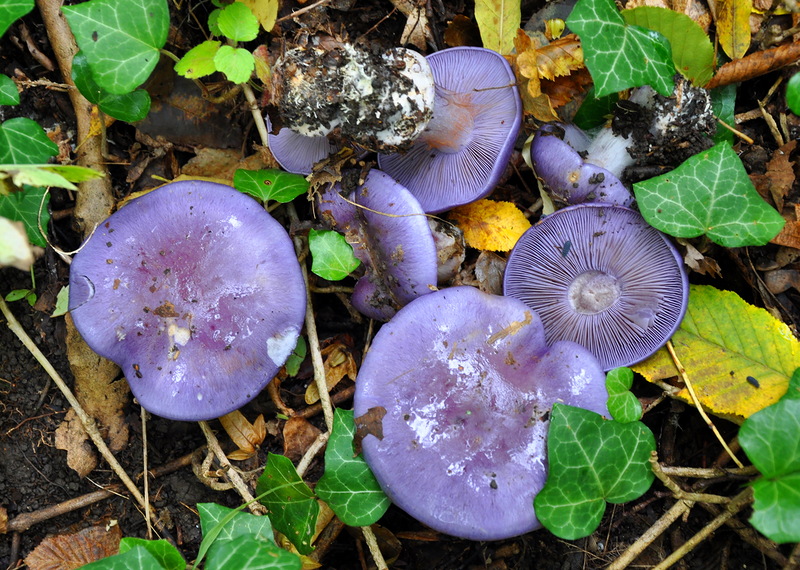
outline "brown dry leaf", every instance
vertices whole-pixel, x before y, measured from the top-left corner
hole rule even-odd
[[[464,233],[465,240],[468,245],[479,250],[500,251],[509,251],[516,243],[520,237],[531,225],[525,216],[512,202],[498,202],[484,199],[452,209],[448,215]]]
[[[129,428],[126,422],[123,409],[129,401],[129,388],[125,380],[117,380],[121,373],[118,366],[109,360],[99,356],[91,350],[74,327],[71,317],[67,313],[66,318],[67,332],[66,341],[68,361],[75,380],[74,388],[77,398],[87,413],[99,423],[99,428],[111,451],[115,453],[125,448],[128,442]]]
[[[300,416],[295,416],[288,419],[285,424],[283,429],[284,445],[284,455],[294,462],[300,460],[308,449],[318,437],[321,431],[307,420]]]
[[[752,10],[752,0],[716,0],[716,22],[717,38],[725,54],[733,60],[743,58],[750,45],[751,40],[750,17]]]
[[[797,140],[792,140],[776,150],[767,164],[767,169],[765,175],[768,181],[768,189],[778,211],[783,211],[784,201],[795,181],[794,167],[796,162],[791,159],[791,155],[797,145]]]
[[[386,413],[385,407],[377,407],[369,408],[366,413],[353,419],[356,427],[356,432],[353,441],[354,451],[357,456],[361,453],[362,443],[363,439],[368,435],[374,435],[378,440],[383,440],[383,433],[382,420]]]
[[[204,177],[222,180],[229,185],[232,181],[236,169],[244,169],[255,170],[275,167],[278,163],[272,164],[265,162],[262,156],[257,153],[242,159],[240,150],[229,149],[197,148],[196,155],[182,168],[181,175],[193,178]]]
[[[684,262],[693,270],[701,274],[713,276],[718,278],[722,278],[721,269],[717,262],[712,258],[705,256],[687,240],[678,237],[677,241],[687,249],[684,255]]]
[[[250,423],[240,411],[236,410],[219,418],[219,420],[226,432],[239,449],[226,455],[231,459],[236,460],[243,460],[253,456],[266,437],[266,427],[263,415],[259,415],[256,419],[254,423]]]
[[[324,368],[327,388],[329,392],[345,377],[355,380],[357,371],[356,362],[350,349],[345,343],[337,341],[327,346],[320,351],[324,359]],[[316,383],[312,381],[307,388],[305,394],[305,402],[310,405],[316,403],[320,398],[318,389]]]
[[[93,447],[90,443],[88,435],[74,410],[70,408],[62,422],[55,431],[55,439],[54,444],[57,449],[61,449],[67,451],[67,465],[72,469],[82,478],[89,474],[97,465],[98,461]]]
[[[7,533],[8,517],[7,510],[0,506],[0,535]]]
[[[109,527],[103,526],[88,527],[76,533],[52,536],[46,538],[25,558],[25,562],[30,570],[70,570],[79,568],[87,564],[118,553],[121,536],[121,531],[118,525],[114,524]]]
[[[800,204],[794,204],[794,214],[783,214],[786,221],[786,223],[778,235],[770,241],[772,243],[797,249],[800,249]]]
[[[704,87],[709,90],[713,88],[749,80],[763,75],[770,72],[792,64],[800,60],[800,40],[751,54],[743,58],[726,63],[719,68],[710,82]]]
[[[427,39],[433,40],[432,32],[427,18],[426,3],[409,0],[391,0],[394,7],[404,15],[407,19],[405,26],[400,39],[400,44],[403,45],[410,43],[418,48],[424,53],[427,49]]]
[[[554,81],[542,80],[540,86],[542,93],[548,98],[550,103],[554,109],[561,107],[583,95],[592,83],[592,79],[588,70],[584,68],[575,71],[566,77],[561,77]]]

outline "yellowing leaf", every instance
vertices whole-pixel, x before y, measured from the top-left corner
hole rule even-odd
[[[717,0],[716,7],[716,26],[719,43],[726,55],[735,60],[743,57],[750,46],[751,38],[749,20],[753,7],[752,0]]]
[[[279,0],[237,0],[248,7],[259,22],[265,31],[270,32],[275,25],[279,7]]]
[[[495,251],[508,251],[515,245],[519,238],[531,225],[520,210],[513,204],[509,202],[499,202],[488,200],[480,200],[451,210],[449,216],[464,233],[465,240],[468,245],[477,249]]]
[[[236,460],[242,460],[254,455],[258,447],[264,440],[266,436],[266,426],[263,415],[259,415],[255,422],[252,424],[246,419],[242,413],[237,410],[219,418],[220,422],[225,430],[239,449],[233,452],[228,454],[228,458]]]
[[[733,292],[719,290],[709,286],[692,286],[686,316],[672,340],[677,354],[703,406],[712,413],[739,423],[754,413],[775,402],[787,391],[790,376],[800,365],[800,344],[785,324],[771,316],[766,310],[748,304]],[[677,371],[666,350],[662,349],[654,355],[632,368],[652,383],[676,376]],[[677,393],[677,397],[687,402],[691,401],[688,391],[684,388]]]
[[[324,368],[327,387],[329,391],[339,383],[345,376],[355,381],[357,369],[356,363],[351,350],[345,343],[337,341],[323,348],[321,352],[324,359]],[[316,383],[311,382],[308,387],[305,394],[305,400],[307,404],[312,404],[318,401],[320,398]]]
[[[475,0],[475,18],[479,27],[484,47],[498,52],[503,55],[510,54],[514,47],[514,38],[521,23],[521,15],[520,0]]]

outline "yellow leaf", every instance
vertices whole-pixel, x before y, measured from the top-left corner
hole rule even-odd
[[[520,210],[512,203],[487,200],[480,200],[451,210],[449,216],[464,233],[465,240],[469,246],[482,250],[499,251],[508,251],[515,245],[519,238],[531,225]]]
[[[278,13],[279,5],[279,0],[237,0],[245,5],[250,9],[265,31],[270,32],[275,25]]]
[[[725,53],[732,59],[738,59],[743,57],[750,46],[751,38],[749,19],[753,8],[752,0],[717,0],[716,7],[716,26],[719,43]]]
[[[521,23],[521,13],[520,0],[475,0],[475,18],[479,27],[484,47],[495,51],[503,55],[510,54],[514,47],[514,39]]]
[[[263,441],[266,435],[266,427],[262,416],[256,419],[255,425],[250,423],[243,415],[242,413],[237,410],[219,418],[221,424],[230,437],[233,442],[240,448],[228,456],[233,459],[239,459],[248,457],[255,453],[256,449]]]
[[[800,343],[792,334],[788,326],[770,315],[766,310],[748,304],[733,292],[719,290],[709,286],[696,286],[692,285],[686,317],[672,339],[677,354],[703,406],[711,413],[739,423],[754,413],[775,402],[787,391],[790,376],[800,365]],[[677,371],[665,348],[632,368],[652,382],[662,381],[677,375]],[[688,392],[684,387],[676,394],[681,400],[691,402]]]

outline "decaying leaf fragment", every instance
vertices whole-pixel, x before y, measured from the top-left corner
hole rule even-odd
[[[449,216],[463,232],[467,244],[475,249],[494,251],[508,251],[513,248],[519,238],[531,225],[522,212],[513,204],[509,202],[498,202],[485,199],[452,209]]]
[[[121,538],[121,531],[118,525],[114,524],[109,526],[95,526],[87,528],[75,533],[52,536],[45,538],[25,559],[26,566],[32,570],[70,570],[79,568],[97,560],[116,554],[119,550],[119,545]]]
[[[255,455],[258,448],[265,439],[267,432],[266,425],[262,413],[256,418],[255,422],[251,424],[240,411],[236,410],[219,418],[221,424],[232,440],[239,448],[233,452],[227,454],[228,458],[234,460],[244,460]]]
[[[327,388],[330,392],[345,376],[355,381],[357,370],[356,363],[352,353],[352,349],[345,343],[340,341],[336,341],[320,350],[324,360],[324,368]],[[306,390],[305,397],[305,402],[310,405],[316,403],[320,397],[316,382],[311,382]]]

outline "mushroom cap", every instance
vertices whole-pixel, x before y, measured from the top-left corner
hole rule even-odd
[[[543,486],[547,475],[546,446],[549,412],[555,401],[586,408],[607,416],[605,377],[598,361],[584,347],[566,341],[547,348],[539,316],[516,299],[483,293],[474,288],[462,286],[441,290],[418,298],[400,310],[376,335],[357,375],[354,409],[357,418],[374,408],[386,409],[382,419],[382,439],[368,434],[362,441],[364,457],[385,493],[399,507],[429,527],[454,536],[477,540],[496,540],[518,535],[540,527],[533,508],[533,499]]]
[[[572,126],[548,123],[538,130],[531,144],[530,153],[533,168],[536,174],[557,198],[569,204],[577,204],[585,202],[599,202],[630,206],[633,202],[633,196],[615,174],[604,168],[584,161],[578,151],[567,140],[582,141],[574,132],[565,134],[565,129]]]
[[[174,420],[205,420],[219,417],[246,404],[274,377],[294,348],[304,320],[306,299],[303,278],[288,233],[256,201],[228,186],[204,181],[184,181],[167,184],[127,204],[103,223],[73,260],[70,272],[70,313],[80,334],[94,351],[120,365],[138,402],[151,413]]]
[[[566,208],[544,218],[521,237],[509,256],[504,279],[504,294],[521,300],[538,312],[543,321],[548,342],[571,340],[584,346],[594,353],[606,369],[630,365],[645,359],[665,344],[679,326],[685,313],[688,297],[688,281],[681,256],[666,236],[646,223],[640,214],[627,208],[607,204],[587,203]]]
[[[312,173],[314,164],[334,153],[338,150],[338,146],[324,135],[308,136],[297,133],[285,126],[276,134],[268,133],[269,148],[275,159],[284,170],[295,174],[308,175]],[[265,120],[268,130],[271,130],[271,123],[266,115]]]
[[[426,133],[422,134],[406,153],[378,154],[379,168],[398,181],[416,196],[425,211],[431,213],[441,212],[479,199],[490,193],[499,180],[509,161],[522,120],[522,105],[513,72],[503,56],[491,50],[475,47],[454,47],[427,56],[437,88],[432,121],[428,126],[430,130],[449,93],[459,97],[466,94],[470,103],[474,130],[469,136],[469,141],[459,152],[444,152],[425,143]]]
[[[319,200],[319,212],[329,225],[344,233],[355,254],[364,264],[365,272],[356,285],[351,301],[354,307],[368,317],[379,320],[388,320],[402,306],[419,296],[430,292],[437,283],[437,252],[430,226],[421,206],[411,193],[383,172],[373,169],[367,175],[363,184],[347,197],[353,204],[342,198],[342,188],[338,183],[322,194]]]

